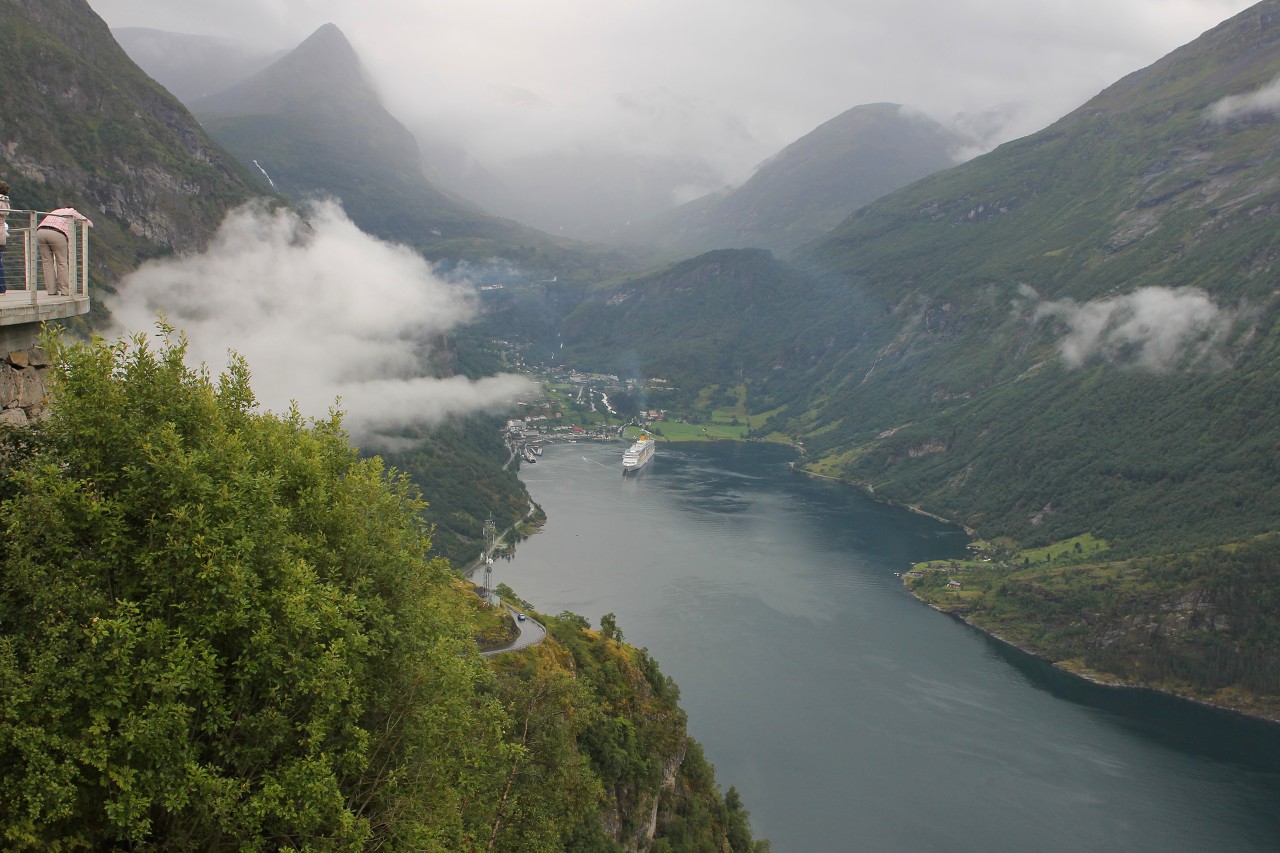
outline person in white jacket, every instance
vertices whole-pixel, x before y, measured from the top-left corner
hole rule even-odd
[[[9,228],[7,221],[7,216],[10,210],[9,187],[6,181],[0,179],[0,295],[8,291],[4,272],[3,259]]]

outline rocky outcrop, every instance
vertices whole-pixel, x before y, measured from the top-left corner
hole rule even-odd
[[[686,754],[687,740],[683,740],[677,754],[662,757],[662,781],[656,789],[616,791],[611,803],[604,813],[602,819],[606,834],[621,844],[625,853],[643,853],[651,848],[658,831],[660,805],[664,796],[672,796],[676,791],[678,775]]]

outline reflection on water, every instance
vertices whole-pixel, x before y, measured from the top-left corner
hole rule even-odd
[[[620,476],[621,444],[548,447],[540,463],[521,472],[549,519],[545,531],[520,544],[515,560],[499,565],[494,575],[547,613],[570,609],[595,621],[614,611],[629,641],[648,648],[680,685],[692,733],[702,741],[723,785],[737,785],[750,809],[757,833],[772,838],[775,851],[872,850],[1280,850],[1280,729],[1148,692],[1099,687],[1066,675],[921,605],[904,591],[897,576],[912,560],[945,558],[963,552],[964,534],[935,521],[865,500],[851,489],[789,473],[787,450],[756,445],[660,446],[657,458],[637,477]]]
[[[1220,709],[1178,700],[1153,691],[1100,686],[1072,676],[1041,660],[1023,653],[997,640],[983,636],[990,651],[1026,677],[1027,684],[1061,699],[1099,710],[1113,716],[1118,724],[1126,726],[1134,735],[1175,749],[1253,770],[1274,772],[1280,768],[1280,726]]]

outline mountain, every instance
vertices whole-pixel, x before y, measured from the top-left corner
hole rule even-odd
[[[337,197],[357,227],[383,239],[404,243],[447,269],[460,262],[472,264],[471,275],[487,275],[496,258],[504,269],[517,266],[526,279],[595,280],[638,266],[638,252],[599,248],[548,235],[514,221],[495,217],[438,185],[414,135],[386,109],[364,73],[358,55],[338,28],[328,23],[284,57],[230,89],[193,101],[190,106],[208,133],[281,194],[297,203],[314,196]]]
[[[10,184],[14,208],[47,210],[71,204],[94,220],[91,284],[108,288],[143,257],[198,248],[213,232],[226,210],[257,194],[255,183],[222,148],[211,140],[182,104],[147,76],[128,57],[84,0],[0,0],[0,48],[12,72],[0,91],[0,172]],[[103,316],[100,301],[94,301],[94,319]]]
[[[1280,70],[1280,3],[1269,0],[1253,7],[1147,68],[1128,76],[1050,128],[880,199],[793,259],[831,285],[831,313],[810,335],[833,343],[806,376],[805,387],[766,427],[803,435],[812,470],[862,484],[876,495],[961,521],[986,540],[987,559],[912,580],[926,599],[1077,672],[1163,689],[1280,719],[1280,616],[1268,603],[1280,598],[1280,406],[1280,299],[1275,285],[1280,241],[1280,124],[1269,95]],[[864,305],[856,315],[843,307],[856,298]]]
[[[228,89],[263,69],[283,56],[288,51],[267,51],[254,49],[230,39],[207,36],[174,33],[142,27],[112,28],[113,36],[135,62],[149,75],[185,103]]]
[[[896,104],[882,103],[855,107],[821,125],[761,165],[747,182],[731,190],[698,199],[637,226],[628,233],[628,239],[695,251],[734,247],[760,247],[783,253],[822,235],[857,209],[883,195],[953,165],[966,140],[935,121]]]
[[[416,138],[386,110],[365,75],[355,51],[338,28],[328,23],[281,59],[229,89],[191,102],[192,109],[212,136],[236,154],[246,166],[260,172],[284,196],[298,201],[314,194],[340,197],[354,222],[368,232],[419,247],[499,239],[515,242],[534,236],[529,229],[485,215],[474,205],[448,194],[429,179]]]
[[[810,444],[828,470],[867,483],[889,497],[922,501],[936,512],[1023,542],[1044,543],[1086,532],[1140,549],[1217,544],[1272,530],[1280,478],[1254,464],[1280,437],[1280,414],[1273,405],[1280,351],[1268,329],[1278,307],[1273,270],[1280,200],[1280,124],[1272,111],[1221,114],[1222,105],[1260,91],[1280,73],[1276,3],[1265,1],[1146,69],[1131,75],[1047,129],[879,200],[793,260],[873,304],[848,335],[851,317],[834,314],[827,327],[843,337],[814,369],[810,390],[779,416],[779,422],[835,424]]]
[[[8,59],[26,70],[0,89],[0,173],[10,184],[15,208],[49,210],[70,203],[94,220],[90,252],[93,307],[84,332],[106,324],[105,301],[100,297],[143,260],[177,252],[197,251],[208,242],[229,210],[266,191],[226,151],[208,137],[186,108],[136,66],[115,41],[109,29],[82,0],[0,0],[0,47]],[[466,495],[467,505],[443,513],[443,500],[429,510],[440,513],[438,544],[452,557],[475,554],[484,518],[491,514],[504,522],[523,516],[529,497],[517,479],[500,467],[505,459],[496,429],[484,418],[464,424],[487,431],[490,441],[453,426],[414,436],[418,443],[404,452],[422,456],[430,447],[430,459],[406,459],[400,467],[420,482],[431,496],[465,478],[474,492]],[[431,340],[431,351],[438,356],[449,348]]]
[[[734,384],[742,377],[767,373],[783,384],[796,375],[794,367],[812,363],[814,347],[802,343],[804,330],[819,319],[825,295],[810,276],[777,260],[766,249],[716,250],[640,277],[591,289],[561,324],[562,358],[569,363],[589,364],[596,370],[631,378],[664,377],[687,397],[710,385]],[[759,407],[769,408],[758,395],[754,401]]]
[[[974,532],[984,558],[927,568],[912,583],[928,601],[1078,672],[1163,689],[1280,719],[1280,613],[1267,602],[1280,601],[1280,289],[1280,98],[1280,1],[1265,0],[1112,87],[1050,127],[871,202],[824,237],[797,249],[770,276],[791,286],[757,289],[758,277],[737,276],[731,287],[709,275],[720,259],[705,255],[682,273],[684,292],[660,274],[588,294],[591,330],[573,313],[564,324],[588,364],[603,360],[605,341],[642,333],[648,357],[694,352],[692,343],[725,334],[709,352],[673,367],[706,394],[735,388],[753,417],[751,434],[788,439],[804,447],[801,469],[859,485],[873,495],[962,523]],[[665,308],[645,305],[639,292],[666,287]],[[801,293],[813,303],[788,314],[787,292]],[[696,309],[697,288],[715,307]]]

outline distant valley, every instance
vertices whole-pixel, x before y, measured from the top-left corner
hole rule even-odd
[[[985,625],[1037,619],[1000,592],[1014,581],[1045,596],[1064,565],[1095,583],[1118,584],[1102,615],[1054,611],[1051,630],[1023,632],[1026,646],[1129,681],[1164,683],[1139,654],[1121,666],[1113,617],[1145,608],[1154,615],[1190,594],[1203,616],[1178,629],[1170,651],[1198,672],[1208,648],[1252,671],[1278,652],[1259,640],[1270,617],[1234,621],[1240,633],[1223,633],[1209,615],[1234,610],[1224,586],[1234,574],[1220,549],[1247,547],[1273,560],[1280,477],[1269,463],[1280,439],[1274,338],[1278,116],[1249,100],[1280,73],[1271,24],[1280,6],[1265,1],[1148,68],[1130,75],[1047,129],[956,166],[965,139],[895,105],[857,106],[782,151],[740,187],[641,220],[628,235],[639,248],[625,256],[533,236],[515,252],[516,226],[476,218],[478,209],[436,193],[453,223],[529,272],[490,294],[477,334],[516,341],[530,360],[567,359],[581,368],[668,380],[690,412],[715,395],[745,402],[756,437],[783,438],[806,448],[805,469],[853,482],[881,499],[914,505],[971,527],[1003,561],[983,594],[957,597],[957,610]],[[1186,553],[1203,569],[1142,605],[1130,600],[1157,582],[1145,558]],[[1204,697],[1242,688],[1260,707],[1274,701],[1273,686],[1206,671],[1175,688]],[[250,143],[214,97],[194,106],[243,158],[269,138]],[[333,180],[330,188],[358,210],[375,204]],[[1086,535],[1103,544],[1091,551],[1055,550]],[[339,173],[313,161],[297,174]],[[1258,595],[1280,583],[1263,571]],[[1129,630],[1123,643],[1143,648],[1144,640]],[[1053,554],[1043,570],[1028,555]],[[1075,642],[1049,640],[1065,631],[1079,634]],[[457,241],[427,252],[458,253]]]
[[[702,151],[638,155],[644,146],[552,151],[487,165],[442,128],[393,115],[342,30],[326,24],[290,50],[258,53],[230,41],[137,29],[112,32],[82,1],[0,0],[0,49],[18,73],[0,91],[0,169],[18,209],[73,205],[93,218],[92,313],[62,331],[74,341],[68,418],[43,431],[4,434],[0,489],[15,536],[7,538],[0,673],[17,688],[1,697],[0,765],[0,835],[25,847],[151,845],[153,840],[220,846],[235,833],[285,848],[320,837],[417,849],[717,850],[762,853],[737,788],[722,790],[678,703],[679,691],[647,649],[625,644],[614,613],[544,615],[508,587],[496,592],[547,627],[549,640],[524,654],[500,654],[515,623],[457,576],[504,530],[528,536],[545,517],[520,479],[511,416],[638,424],[666,439],[724,442],[679,458],[662,513],[711,499],[734,544],[755,552],[781,514],[759,489],[748,509],[735,477],[777,476],[824,496],[820,573],[778,574],[791,553],[728,569],[690,595],[679,558],[665,565],[682,607],[719,607],[731,631],[772,618],[802,656],[819,621],[845,629],[852,616],[957,631],[980,643],[977,674],[1016,644],[1056,679],[1143,687],[1280,722],[1280,16],[1280,0],[1265,0],[1105,90],[1051,126],[978,155],[974,139],[899,103],[855,104],[780,150],[731,187]],[[285,310],[268,299],[276,259],[308,247],[325,221],[392,264],[334,251],[288,284],[340,322],[302,324],[312,362],[410,413],[356,451],[341,420],[261,413],[245,365],[185,370],[181,326],[212,303],[182,298],[129,350],[100,339],[132,273],[158,269],[161,296],[210,295],[265,324],[281,361]],[[886,733],[914,739],[958,699],[906,668],[920,655],[944,673],[943,639],[909,645],[890,663],[848,631],[850,658],[880,671]],[[272,251],[180,281],[175,270],[237,248],[221,223],[274,221],[288,224]],[[862,535],[841,513],[854,503],[872,528],[891,515],[906,532],[845,573],[833,542]],[[982,696],[969,704],[973,733],[947,761],[968,773],[1004,718]],[[463,390],[436,409],[379,384],[408,376]],[[619,93],[639,120],[700,106]],[[862,689],[854,668],[813,655],[819,681]],[[518,371],[546,382],[541,400],[524,377],[481,401],[471,385]],[[815,712],[836,727],[861,699],[839,691]],[[759,683],[757,636],[742,637],[743,685]],[[794,657],[775,654],[772,688],[810,698],[790,683]],[[1254,770],[1224,746],[1224,787]],[[1033,731],[1049,773],[1069,749]],[[999,639],[978,637],[915,602],[901,589]],[[936,832],[907,791],[908,829]],[[759,450],[773,442],[756,474],[730,457]],[[651,584],[641,557],[617,582]],[[849,609],[830,592],[877,588]],[[1110,757],[1091,743],[1084,780]],[[374,322],[366,337],[343,337],[358,317]],[[1274,784],[1265,754],[1254,795]],[[321,293],[317,281],[337,269],[342,286]],[[414,293],[371,286],[394,277]],[[1056,709],[1088,719],[1093,705]]]

